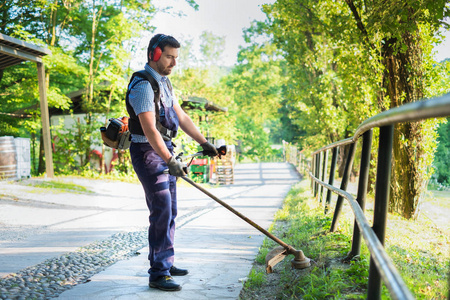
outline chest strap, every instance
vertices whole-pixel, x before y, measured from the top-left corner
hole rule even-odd
[[[161,134],[164,140],[167,141],[177,136],[177,131],[168,129],[161,124],[160,119],[160,103],[161,99],[160,94],[159,85],[155,79],[145,70],[140,71],[136,72],[131,76],[130,85],[134,77],[139,77],[147,81],[151,84],[154,94],[155,113],[156,123],[156,128]],[[129,87],[126,97],[127,107],[130,117],[129,123],[129,127],[131,133],[141,135],[145,135],[143,131],[138,118],[135,114],[133,108],[129,107],[128,98],[129,93],[132,88],[139,82],[139,80]],[[172,86],[169,80],[167,82],[170,91],[172,92]]]
[[[156,127],[157,129],[161,134],[166,141],[165,137],[166,138],[171,139],[176,137],[177,135],[177,131],[172,130],[168,129],[161,124],[160,122],[156,122]]]

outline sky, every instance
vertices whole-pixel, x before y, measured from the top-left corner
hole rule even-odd
[[[225,37],[225,50],[222,57],[223,65],[230,66],[235,64],[240,45],[244,45],[243,33],[243,29],[250,27],[252,21],[257,20],[261,21],[265,19],[265,15],[262,11],[262,4],[268,3],[272,3],[276,0],[195,0],[200,8],[196,11],[188,5],[185,0],[154,0],[152,3],[158,8],[162,8],[172,6],[171,13],[160,12],[156,14],[152,25],[157,27],[155,32],[141,38],[140,46],[146,48],[151,37],[157,33],[162,33],[173,36],[183,44],[183,40],[190,39],[194,39],[194,54],[199,55],[200,47],[200,35],[205,31],[211,32],[216,36]],[[174,12],[183,12],[185,16],[177,16]],[[145,58],[147,53],[142,52]],[[141,62],[146,63],[143,58]]]
[[[132,68],[138,69],[143,67],[146,61],[146,50],[149,41],[152,36],[157,33],[162,33],[173,36],[183,44],[183,41],[193,39],[194,43],[194,55],[200,55],[199,38],[203,31],[207,31],[211,32],[215,35],[225,37],[225,50],[222,56],[222,61],[225,66],[231,66],[235,64],[240,45],[244,46],[243,29],[250,27],[252,21],[257,20],[261,21],[265,20],[265,15],[261,10],[263,4],[276,2],[273,0],[195,0],[199,7],[197,11],[193,8],[189,6],[185,0],[154,0],[153,2],[156,7],[161,9],[173,7],[166,12],[158,12],[154,18],[152,25],[156,27],[156,31],[142,36],[140,43],[140,48],[145,49],[136,55],[136,59],[132,62]],[[435,48],[437,52],[435,55],[437,62],[450,57],[450,32],[447,30],[445,42]],[[180,16],[176,13],[181,11],[184,15]]]
[[[439,62],[447,58],[450,58],[450,32],[448,29],[445,33],[444,31],[445,39],[441,44],[437,45],[434,49],[436,51],[435,56],[436,60]]]

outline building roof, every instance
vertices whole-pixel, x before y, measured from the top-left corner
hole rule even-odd
[[[42,62],[42,56],[49,55],[51,54],[51,51],[46,48],[38,46],[0,33],[0,69],[4,69],[10,66],[18,64],[25,61]]]

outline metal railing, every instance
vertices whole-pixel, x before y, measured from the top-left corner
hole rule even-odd
[[[413,295],[406,286],[402,278],[384,248],[387,214],[390,188],[391,164],[393,142],[394,124],[399,123],[450,116],[450,93],[440,97],[406,104],[381,113],[364,121],[356,130],[354,136],[328,145],[314,152],[309,174],[311,178],[311,184],[314,195],[321,199],[325,187],[327,192],[325,203],[325,214],[330,207],[332,191],[338,195],[330,231],[335,231],[342,208],[344,198],[348,200],[355,217],[355,222],[352,243],[352,248],[349,254],[350,259],[360,254],[362,236],[371,254],[369,272],[367,299],[381,299],[381,280],[385,284],[394,299],[414,299]],[[376,181],[373,225],[372,228],[364,215],[367,188],[368,184],[373,130],[376,126],[380,128]],[[362,143],[360,169],[356,199],[346,191],[355,154],[356,144],[362,135]],[[340,188],[333,187],[339,146],[348,146],[349,150],[345,161],[345,165]],[[328,150],[332,150],[332,159],[327,184],[325,181],[328,163]]]

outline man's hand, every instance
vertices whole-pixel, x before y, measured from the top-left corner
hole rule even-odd
[[[203,155],[209,156],[212,157],[217,156],[219,154],[215,146],[208,142],[206,142],[200,145],[202,147],[203,151]]]
[[[172,156],[167,164],[169,169],[169,174],[174,176],[181,177],[186,175],[185,168],[184,164],[179,160],[178,160],[173,156]]]

